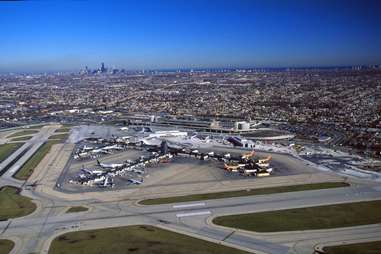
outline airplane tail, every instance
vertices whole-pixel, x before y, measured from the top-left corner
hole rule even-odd
[[[242,158],[245,159],[252,159],[250,158],[254,157],[255,153],[254,149],[253,151],[243,154]]]
[[[259,160],[260,163],[265,163],[269,162],[272,158],[272,156],[269,156],[264,159]]]

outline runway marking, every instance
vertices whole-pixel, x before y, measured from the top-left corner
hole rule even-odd
[[[178,218],[185,217],[193,216],[204,215],[208,215],[212,213],[209,211],[199,211],[201,212],[186,213],[176,214],[177,219]]]
[[[184,208],[198,206],[205,206],[205,203],[195,203],[191,204],[177,205],[172,206],[174,207],[172,208]]]
[[[227,235],[221,240],[224,241],[230,237],[235,233],[235,230],[233,231]]]
[[[4,226],[4,228],[0,234],[0,235],[4,233],[5,233],[5,232],[9,227],[12,221],[9,221],[6,226],[5,228]]]

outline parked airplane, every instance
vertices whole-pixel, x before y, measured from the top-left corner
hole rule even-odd
[[[100,148],[104,151],[111,150],[123,150],[124,148],[117,145],[113,145],[109,146],[107,146]]]
[[[265,163],[269,162],[272,158],[272,156],[269,156],[264,159],[260,159],[259,158],[258,163]]]
[[[253,151],[249,152],[250,153],[246,153],[242,155],[242,159],[247,160],[248,160],[254,157],[255,153],[254,149]]]
[[[94,183],[99,183],[105,180],[106,177],[104,176],[100,176],[102,177],[96,178],[92,181],[94,181]]]
[[[92,175],[95,174],[97,175],[102,174],[105,172],[101,170],[93,170],[87,169],[83,167],[81,169],[82,172]]]
[[[224,165],[224,169],[228,171],[235,172],[240,171],[238,170],[245,169],[243,168],[247,165],[243,163],[231,162],[233,163],[225,163]]]
[[[102,188],[110,187],[114,187],[113,179],[109,176],[106,176],[104,180],[104,181],[99,183],[98,186]]]
[[[98,148],[100,149],[95,149],[90,151],[91,154],[97,154],[102,153],[109,154],[111,153],[107,151],[102,148]]]
[[[91,156],[89,153],[85,152],[82,152],[74,154],[74,159],[80,159],[87,158]]]
[[[143,182],[143,180],[142,180],[131,179],[133,178],[127,180],[133,184],[142,184]]]
[[[90,146],[85,145],[80,149],[83,151],[92,150],[95,148]]]
[[[109,163],[111,164],[102,163],[98,160],[97,159],[97,164],[101,167],[107,169],[114,169],[122,167],[126,164],[123,163]]]

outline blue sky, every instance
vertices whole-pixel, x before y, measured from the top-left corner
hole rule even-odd
[[[253,67],[320,66],[370,64],[381,64],[381,1],[293,0],[262,0],[224,0],[104,1],[82,1],[42,1],[0,2],[0,71],[78,70],[86,65],[92,68],[98,67],[101,61],[110,66],[131,69],[171,68],[224,67]]]

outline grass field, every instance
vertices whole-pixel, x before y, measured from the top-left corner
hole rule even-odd
[[[361,243],[353,244],[336,246],[324,247],[323,250],[328,254],[377,254],[381,253],[381,241],[377,241],[373,242]]]
[[[381,223],[381,201],[369,201],[365,202],[361,202],[322,206],[292,209],[265,212],[217,217],[212,221],[216,224],[224,226],[259,232],[274,232],[283,231],[306,230],[325,229]]]
[[[126,227],[122,227],[105,229],[82,231],[67,233],[58,237],[53,241],[49,251],[50,254],[60,254],[67,253],[74,254],[81,253],[92,254],[98,253],[129,254],[127,253],[142,254],[171,253],[183,254],[187,253],[198,254],[218,254],[248,253],[236,249],[213,243],[165,230],[150,226],[130,226]]]
[[[14,176],[15,178],[20,180],[24,180],[28,179],[31,174],[32,174],[34,169],[51,149],[52,145],[59,143],[60,143],[60,140],[51,140],[46,142],[33,154],[33,155],[17,172]]]
[[[0,254],[6,254],[10,253],[13,247],[14,247],[14,243],[10,240],[4,239],[0,239]]]
[[[0,163],[13,153],[15,151],[23,145],[25,143],[7,143],[9,144],[4,144],[0,145]]]
[[[58,134],[50,136],[49,139],[50,140],[61,140],[61,141],[67,138],[68,137],[68,133],[61,133],[63,134]]]
[[[36,209],[36,205],[32,202],[30,198],[22,196],[18,194],[18,189],[13,187],[6,186],[0,189],[0,220],[4,220],[17,217],[24,216],[31,213]]]
[[[65,212],[67,213],[71,213],[78,212],[87,211],[88,209],[87,207],[79,206],[73,206],[75,207],[71,207]]]
[[[55,133],[63,133],[70,132],[71,127],[62,127],[56,130],[55,129]]]
[[[10,140],[11,141],[25,141],[30,139],[34,136],[23,136],[21,137],[17,137]]]
[[[21,130],[23,131],[18,131],[6,137],[9,138],[17,137],[21,136],[34,134],[40,132],[37,130]]]
[[[40,129],[46,125],[43,124],[38,125],[30,126],[29,129]]]
[[[329,183],[320,183],[299,185],[264,188],[255,189],[223,192],[212,193],[198,194],[182,196],[170,197],[165,198],[149,199],[141,201],[140,204],[147,205],[152,205],[172,203],[183,202],[197,201],[201,200],[216,199],[236,197],[257,195],[261,195],[278,193],[287,192],[302,191],[311,190],[332,188],[343,187],[349,186],[349,184],[342,182],[331,182]]]

